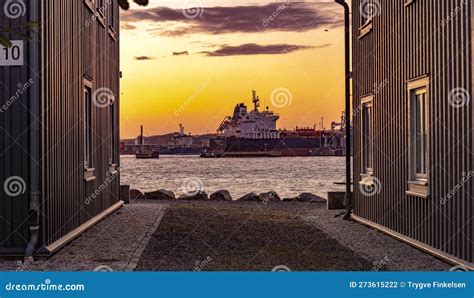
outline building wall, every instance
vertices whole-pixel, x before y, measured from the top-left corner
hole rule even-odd
[[[359,32],[362,0],[353,0],[352,4],[353,20],[353,96],[354,118],[354,211],[355,215],[396,232],[407,238],[420,242],[448,256],[473,263],[473,221],[474,209],[472,197],[474,192],[473,179],[461,184],[463,174],[473,170],[473,103],[454,109],[447,100],[453,88],[464,88],[472,99],[473,94],[472,53],[472,1],[458,0],[439,1],[435,0],[414,1],[405,7],[404,1],[375,1],[377,12],[372,21],[372,31],[361,38]],[[408,103],[407,81],[427,74],[431,83],[428,88],[429,100],[428,108],[429,118],[428,137],[430,162],[428,175],[430,198],[424,198],[405,194],[409,180]],[[360,113],[361,97],[368,94],[373,94],[374,159],[373,174],[380,182],[377,192],[373,195],[366,196],[360,191],[361,171],[361,117]],[[457,185],[462,185],[449,200],[443,200]]]
[[[96,5],[90,0],[78,1],[63,0],[54,2],[43,1],[44,38],[43,49],[43,98],[42,105],[45,112],[43,118],[44,127],[43,142],[43,208],[44,216],[43,243],[47,245],[61,238],[115,203],[119,201],[119,175],[111,175],[111,167],[109,163],[110,141],[108,106],[104,107],[100,103],[92,105],[93,132],[92,145],[92,163],[94,180],[86,183],[84,167],[84,115],[83,94],[85,77],[92,82],[92,93],[100,96],[100,89],[105,88],[109,89],[114,93],[116,114],[118,116],[119,101],[119,43],[110,31],[110,10],[106,8],[103,22],[97,15]],[[115,144],[113,144],[117,166],[113,168],[118,170],[118,117],[115,118]],[[114,5],[115,20],[119,20],[118,5]],[[118,21],[114,27],[118,38]],[[117,1],[103,1],[108,5]]]
[[[119,11],[116,1],[104,0],[105,4],[113,3],[113,12],[115,17],[114,32],[109,28],[111,10],[106,8],[103,26],[99,21],[93,0],[60,0],[50,1],[45,0],[38,2],[41,28],[39,32],[40,45],[37,53],[40,63],[37,68],[32,67],[32,54],[29,50],[30,42],[25,42],[25,55],[27,59],[24,66],[0,67],[0,108],[15,94],[18,85],[32,79],[34,83],[10,106],[0,114],[0,253],[20,253],[24,251],[29,237],[28,225],[30,173],[29,135],[31,131],[29,99],[37,100],[40,104],[41,136],[40,158],[37,162],[41,165],[40,247],[49,245],[119,201],[119,71]],[[92,83],[92,93],[101,88],[110,89],[114,95],[115,122],[113,126],[114,143],[110,144],[111,124],[109,120],[109,108],[93,105],[93,139],[92,156],[95,180],[87,182],[84,167],[84,117],[83,94],[85,75]],[[11,176],[20,176],[24,182],[26,191],[15,197],[7,195],[3,190],[4,181]],[[16,27],[31,20],[30,4],[25,0],[27,12],[22,18],[10,19],[0,14],[0,25]],[[114,149],[113,167],[109,162],[111,145]],[[0,0],[1,12],[5,1]]]
[[[27,223],[29,195],[27,187],[29,183],[29,157],[27,153],[29,149],[29,134],[27,133],[29,125],[29,99],[34,93],[40,82],[34,72],[26,66],[0,66],[0,250],[12,251],[19,247],[25,247],[28,236],[28,228]],[[12,18],[6,16],[3,8],[7,0],[0,0],[0,27],[18,27],[29,19],[29,11],[23,16]],[[24,46],[25,65],[29,63],[30,50]],[[6,183],[10,185],[12,192],[8,194],[5,190]],[[15,40],[22,39],[10,34],[6,34],[10,39]],[[15,183],[20,188],[15,191]]]

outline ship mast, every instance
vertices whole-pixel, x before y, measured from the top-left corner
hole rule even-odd
[[[254,90],[252,90],[252,95],[254,106],[255,111],[258,111],[259,104],[259,100],[260,101],[258,96],[256,95],[256,91]]]

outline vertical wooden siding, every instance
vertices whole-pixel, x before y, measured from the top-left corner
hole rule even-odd
[[[43,231],[43,244],[47,245],[57,240],[118,201],[119,181],[118,176],[110,183],[105,181],[109,174],[109,124],[107,108],[101,108],[93,104],[93,141],[92,158],[96,180],[86,183],[84,179],[83,150],[84,137],[83,132],[83,79],[85,75],[93,81],[92,93],[101,88],[112,89],[117,103],[119,96],[119,58],[118,53],[119,43],[109,35],[108,10],[105,11],[105,27],[101,23],[84,1],[57,0],[59,1],[43,1],[42,13],[44,42],[43,47],[43,94],[42,98],[43,114],[43,210],[45,227]],[[98,195],[86,204],[86,198],[90,197],[95,191]],[[118,20],[118,9],[116,5],[114,12]],[[118,152],[118,143],[113,146]],[[114,28],[118,32],[117,21]],[[118,129],[118,118],[115,125]]]
[[[29,97],[34,96],[34,92],[40,81],[34,70],[27,67],[29,53],[26,41],[24,48],[25,66],[18,66],[0,67],[0,185],[0,251],[15,251],[19,248],[25,247],[28,239],[28,229],[27,224],[29,192],[28,186],[23,193],[17,196],[8,196],[4,190],[4,183],[9,177],[17,176],[25,181],[27,187],[29,183],[29,158],[28,154],[29,144],[29,136],[28,132],[29,122]],[[28,13],[21,17],[15,19],[7,18],[3,11],[5,1],[0,1],[0,6],[2,10],[0,14],[0,27],[17,27],[27,22],[29,17]],[[21,94],[17,94],[18,88],[26,83],[31,79],[33,83],[31,87]],[[6,34],[12,40],[22,39],[17,36]]]
[[[352,2],[354,36],[353,49],[354,158],[354,213],[359,216],[462,260],[473,263],[473,205],[474,179],[469,179],[444,205],[441,200],[462,181],[463,174],[474,170],[473,163],[473,123],[472,24],[472,1],[456,0],[439,1],[435,0],[416,1],[405,8],[404,1],[390,1],[378,0],[380,11],[373,19],[373,31],[359,40],[358,33],[360,14],[359,6],[362,0],[356,0]],[[409,179],[408,104],[407,81],[427,74],[430,80],[429,93],[429,183],[430,199],[406,195],[407,183]],[[363,196],[358,187],[361,177],[360,108],[360,97],[373,92],[374,130],[374,176],[381,181],[380,193],[373,196]],[[471,103],[460,108],[453,108],[448,101],[449,92],[455,88],[463,88],[469,91]]]

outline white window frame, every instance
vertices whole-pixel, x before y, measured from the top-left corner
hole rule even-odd
[[[374,146],[374,140],[373,135],[374,129],[373,120],[374,116],[373,107],[373,95],[371,94],[361,98],[361,115],[360,119],[361,135],[361,151],[362,155],[361,162],[361,173],[365,176],[373,176],[374,154],[373,150]],[[368,108],[370,111],[368,123],[365,122],[365,114]],[[368,155],[370,153],[370,162],[367,161]],[[367,141],[366,132],[368,131],[368,137],[368,143]],[[368,127],[365,125],[368,124]],[[370,167],[367,165],[370,164]]]
[[[429,141],[430,137],[429,132],[429,101],[430,87],[429,76],[426,75],[407,82],[408,112],[408,147],[409,157],[408,155],[409,171],[408,194],[416,196],[429,197],[429,172],[430,158],[429,151],[430,145]],[[424,135],[426,139],[422,147],[422,151],[424,163],[424,168],[426,173],[418,173],[416,168],[417,160],[417,149],[415,137],[416,122],[420,120],[414,113],[415,110],[414,105],[419,95],[424,95],[424,111],[422,114],[424,117],[424,126],[425,130]]]
[[[84,168],[88,169],[92,167],[92,128],[93,121],[92,96],[92,89],[90,84],[84,84],[83,89],[83,121],[84,139],[83,143],[84,157]]]

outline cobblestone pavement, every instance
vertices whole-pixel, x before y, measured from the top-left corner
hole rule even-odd
[[[0,260],[0,271],[14,271],[18,270],[29,271],[92,271],[96,270],[103,271],[133,271],[138,263],[139,258],[149,239],[156,229],[167,205],[159,204],[147,204],[135,203],[123,207],[103,220],[67,245],[57,253],[47,259],[37,260],[31,264],[27,262],[22,264],[19,260]]]
[[[429,254],[415,248],[390,236],[364,225],[353,221],[343,221],[340,217],[336,218],[333,216],[341,211],[327,211],[324,205],[319,208],[312,208],[299,212],[299,216],[324,231],[331,237],[337,240],[343,245],[359,254],[373,264],[372,271],[449,271],[453,266]]]
[[[447,271],[453,266],[413,247],[366,226],[352,221],[344,221],[333,216],[339,211],[327,211],[324,204],[286,203],[271,204],[264,207],[261,203],[245,202],[191,202],[137,201],[126,206],[108,217],[76,239],[47,260],[39,260],[31,264],[22,264],[12,260],[0,260],[0,271],[14,271],[20,269],[26,271],[92,271],[96,269],[120,271],[130,271],[135,270],[142,254],[151,237],[155,232],[163,216],[168,205],[181,204],[194,204],[214,208],[228,204],[237,205],[244,209],[252,210],[256,208],[271,208],[288,210],[297,217],[318,228],[330,237],[334,239],[366,260],[374,266],[369,270],[380,271]],[[319,249],[316,245],[311,249]]]

